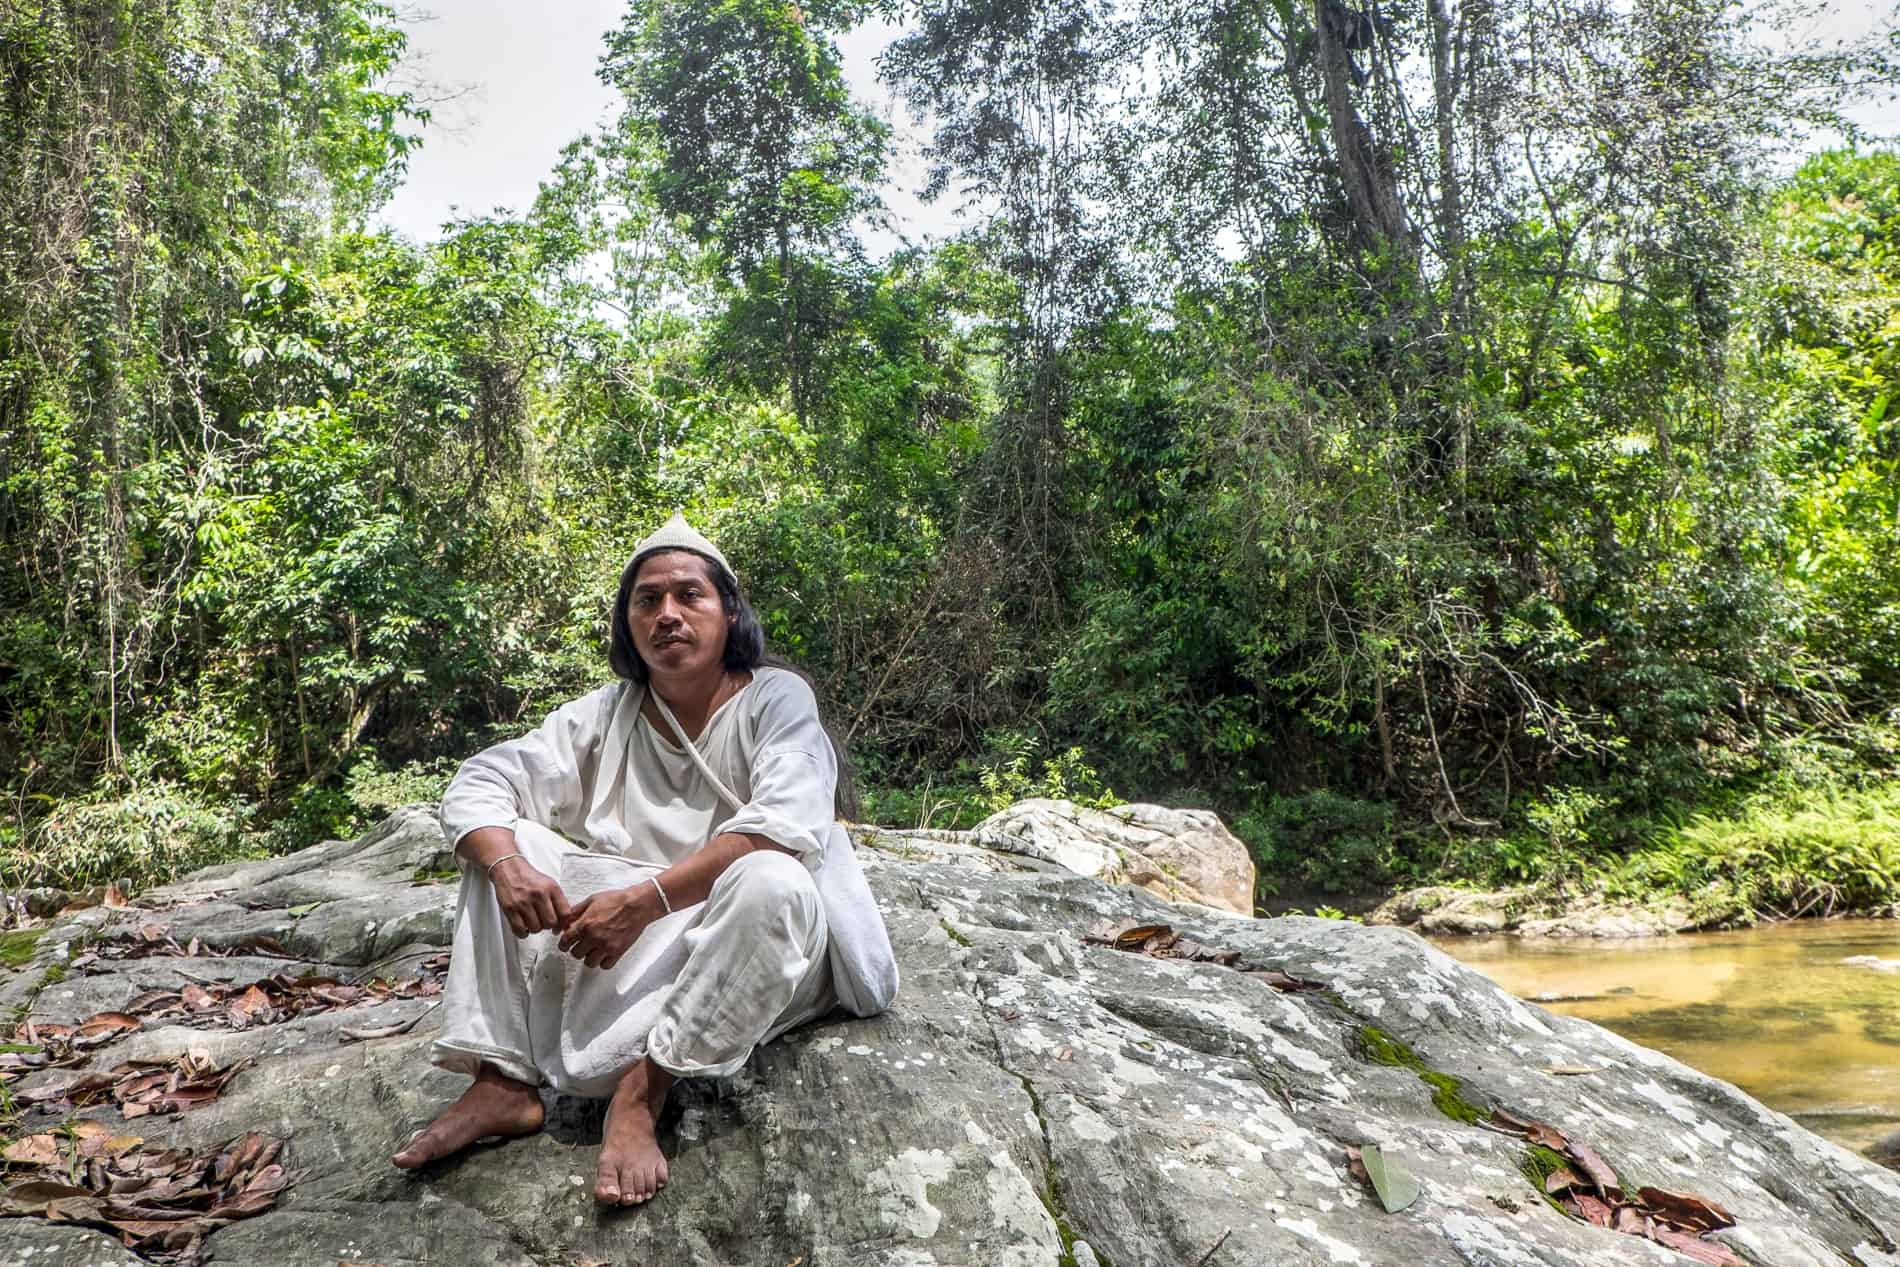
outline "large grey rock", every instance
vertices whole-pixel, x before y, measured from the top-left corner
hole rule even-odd
[[[925,849],[945,845],[1024,857],[1081,875],[1142,888],[1168,901],[1193,904],[1244,915],[1254,912],[1255,867],[1248,848],[1210,811],[1130,803],[1101,811],[1064,800],[1030,799],[996,813],[966,833],[939,831],[882,833],[887,836],[916,837]]]
[[[1698,1193],[1727,1207],[1740,1223],[1721,1237],[1753,1261],[1778,1267],[1900,1267],[1900,1177],[1823,1141],[1730,1087],[1593,1026],[1518,1002],[1406,931],[1303,918],[1256,921],[1183,906],[969,843],[862,831],[863,855],[906,975],[897,1006],[877,1020],[829,1020],[762,1048],[734,1079],[681,1085],[662,1131],[674,1178],[650,1207],[601,1213],[589,1199],[600,1106],[556,1099],[546,1132],[405,1175],[386,1156],[462,1086],[424,1060],[435,1017],[403,1037],[341,1046],[337,1029],[415,1014],[414,1001],[219,1036],[178,1026],[141,1032],[96,1054],[100,1064],[206,1046],[218,1060],[253,1058],[218,1102],[183,1116],[132,1123],[147,1139],[203,1147],[253,1129],[284,1135],[303,1178],[276,1210],[213,1234],[214,1262],[312,1267],[361,1262],[571,1267],[578,1263],[850,1267],[1070,1267],[1189,1267],[1226,1235],[1207,1267],[1360,1263],[1373,1267],[1611,1267],[1689,1262],[1658,1245],[1573,1222],[1544,1203],[1522,1172],[1523,1143],[1458,1119],[1464,1105],[1500,1105],[1565,1128],[1635,1182]],[[426,811],[410,811],[361,840],[196,877],[161,894],[165,911],[91,911],[49,932],[10,988],[25,999],[62,953],[153,920],[206,938],[262,929],[314,962],[385,967],[447,936],[455,886],[412,882],[440,861]],[[1155,920],[1328,986],[1322,993],[1285,994],[1231,969],[1085,946],[1079,934],[1112,917]],[[0,1222],[0,1264],[124,1260],[107,1238],[18,1219]],[[1388,1216],[1346,1169],[1346,1146],[1376,1142],[1398,1155],[1424,1186],[1420,1201]],[[86,1002],[135,992],[130,963],[86,983]],[[1378,1062],[1397,1042],[1416,1053],[1419,1069]],[[1557,1066],[1600,1070],[1578,1078],[1543,1073]]]

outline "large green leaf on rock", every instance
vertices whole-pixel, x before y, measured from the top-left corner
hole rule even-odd
[[[1396,1158],[1386,1156],[1379,1147],[1368,1145],[1361,1150],[1361,1160],[1371,1184],[1382,1205],[1388,1213],[1398,1213],[1413,1204],[1420,1194],[1419,1183]]]

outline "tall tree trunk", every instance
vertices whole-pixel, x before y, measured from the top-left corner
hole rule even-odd
[[[791,272],[791,258],[788,226],[781,222],[777,229],[778,267],[780,285],[785,297],[783,311],[784,338],[788,387],[795,416],[802,430],[807,422],[803,368],[800,362],[799,306],[797,290]]]
[[[1340,0],[1314,0],[1315,51],[1324,89],[1323,98],[1335,157],[1355,235],[1363,249],[1392,249],[1408,259],[1417,254],[1412,232],[1401,201],[1391,157],[1377,142],[1352,101],[1352,85],[1358,73],[1352,64],[1350,43],[1361,42],[1357,33],[1370,25],[1370,19],[1347,8]]]

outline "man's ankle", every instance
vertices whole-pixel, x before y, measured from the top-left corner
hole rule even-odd
[[[475,1083],[486,1085],[518,1096],[533,1095],[538,1098],[538,1089],[532,1085],[503,1072],[492,1064],[484,1063],[479,1068],[475,1078]]]

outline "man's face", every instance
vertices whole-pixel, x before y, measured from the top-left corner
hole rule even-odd
[[[651,672],[662,677],[688,676],[717,671],[723,660],[730,621],[709,571],[714,565],[693,552],[676,550],[655,553],[640,564],[629,601],[628,620],[636,650]]]

